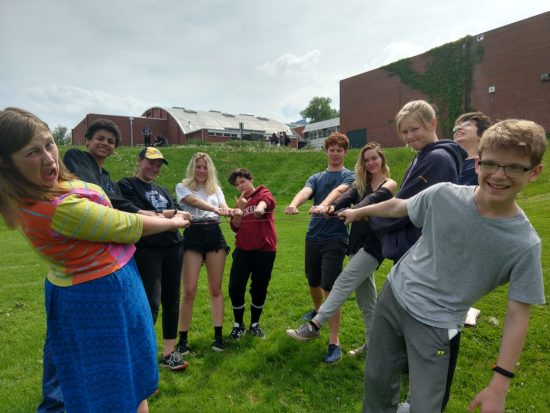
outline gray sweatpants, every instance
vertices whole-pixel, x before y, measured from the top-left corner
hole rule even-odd
[[[362,248],[357,253],[353,255],[347,265],[336,280],[328,297],[323,303],[314,319],[319,325],[323,325],[343,304],[355,290],[356,294],[356,300],[358,305],[362,312],[365,326],[365,335],[367,336],[372,324],[377,293],[374,278],[374,272],[380,263]]]
[[[411,400],[410,401],[410,413],[441,412],[445,392],[450,358],[450,343],[448,330],[429,326],[416,320],[400,306],[393,293],[390,282],[386,281],[378,298],[367,354],[364,381],[365,393],[364,398],[363,413],[395,413],[399,400],[401,375],[408,362]]]

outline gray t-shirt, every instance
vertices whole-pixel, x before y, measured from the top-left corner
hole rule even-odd
[[[439,183],[410,198],[408,205],[408,213],[414,225],[422,228],[422,236],[392,269],[388,278],[399,303],[417,320],[430,326],[448,329],[462,328],[468,309],[481,298],[500,285],[509,282],[508,298],[515,301],[532,304],[541,304],[545,303],[541,261],[541,241],[523,211],[511,218],[493,219],[480,216],[474,201],[475,186],[460,186],[449,183]]]

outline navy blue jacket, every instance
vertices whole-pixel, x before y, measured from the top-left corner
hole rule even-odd
[[[439,140],[424,147],[416,156],[406,170],[399,192],[396,194],[396,198],[407,199],[415,195],[428,187],[440,182],[448,182],[457,183],[458,177],[461,171],[463,162],[467,157],[467,152],[456,142],[449,140]],[[382,241],[382,252],[383,256],[397,262],[406,251],[417,241],[421,234],[421,229],[414,226],[408,217],[398,218],[381,218],[371,217],[369,221],[372,229],[378,233]]]

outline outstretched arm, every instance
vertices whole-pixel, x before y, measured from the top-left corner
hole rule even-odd
[[[298,214],[298,207],[309,199],[313,193],[313,190],[309,187],[305,187],[297,193],[290,204],[284,210],[285,214]]]
[[[345,218],[345,224],[351,223],[359,220],[368,218],[370,216],[393,218],[398,218],[408,216],[407,207],[408,200],[393,198],[392,199],[376,204],[370,205],[356,209],[346,209],[338,214],[339,217]]]
[[[496,365],[501,368],[513,373],[517,364],[525,342],[530,314],[530,305],[512,300],[509,300],[499,355],[497,361]],[[469,406],[469,411],[473,411],[480,407],[481,413],[490,412],[504,412],[505,402],[507,393],[511,379],[500,373],[494,372],[491,381],[488,386],[478,393]]]

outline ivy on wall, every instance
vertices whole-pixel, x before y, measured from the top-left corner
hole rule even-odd
[[[382,67],[393,75],[398,75],[401,81],[411,87],[424,93],[430,101],[437,105],[440,127],[443,132],[452,136],[452,129],[455,119],[461,114],[473,110],[470,101],[474,67],[483,60],[483,49],[471,35],[430,50],[425,53],[428,58],[427,68],[422,74],[412,69],[410,59],[403,59]]]

